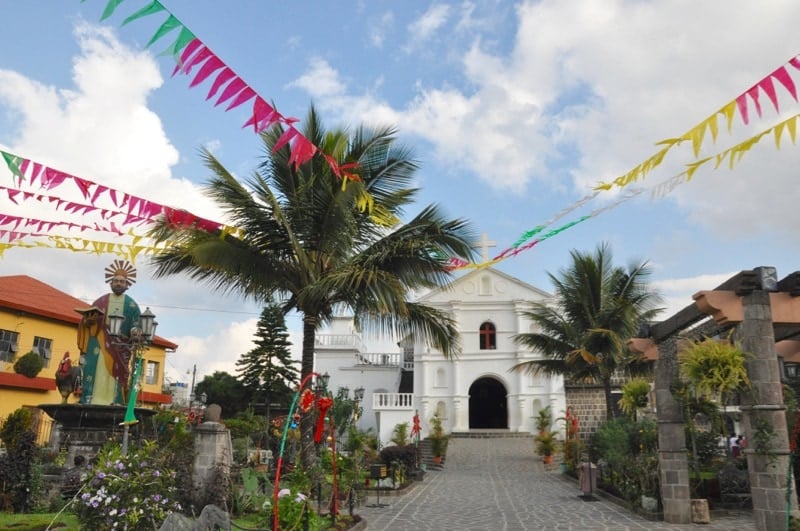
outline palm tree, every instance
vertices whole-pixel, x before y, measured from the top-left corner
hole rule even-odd
[[[575,250],[571,251],[572,264],[560,272],[560,276],[548,274],[555,287],[555,300],[553,304],[538,303],[522,314],[535,324],[540,331],[515,335],[516,343],[541,352],[544,358],[520,363],[513,369],[535,374],[564,375],[576,381],[601,383],[604,390],[607,418],[614,418],[611,390],[611,378],[618,370],[627,369],[633,373],[642,372],[646,366],[628,352],[624,343],[636,333],[641,323],[650,320],[660,310],[655,307],[661,298],[649,289],[645,279],[650,273],[646,263],[632,264],[626,269],[612,265],[612,254],[607,244],[600,244],[593,253],[583,254]]]
[[[154,257],[156,278],[183,273],[221,292],[234,292],[263,304],[275,295],[283,301],[283,311],[297,310],[303,321],[301,379],[313,372],[315,333],[320,325],[328,322],[337,308],[352,310],[357,326],[382,333],[411,334],[441,351],[446,358],[458,352],[458,336],[454,321],[446,313],[408,300],[414,291],[439,287],[451,278],[448,257],[471,258],[474,234],[464,219],[447,220],[436,205],[428,205],[407,223],[399,221],[405,207],[411,204],[418,189],[410,187],[417,165],[408,149],[396,146],[396,132],[391,128],[368,129],[359,126],[350,136],[346,130],[325,131],[312,105],[302,133],[323,151],[298,167],[293,163],[280,126],[261,134],[266,156],[259,168],[243,185],[208,151],[202,152],[205,165],[214,172],[205,190],[223,208],[238,231],[214,233],[161,221],[151,233],[157,240],[168,242],[167,249]],[[342,167],[354,168],[357,178],[343,181],[335,175],[325,157],[331,157]]]

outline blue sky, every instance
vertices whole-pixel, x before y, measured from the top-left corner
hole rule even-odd
[[[420,162],[418,207],[438,202],[450,216],[467,218],[497,243],[497,252],[591,191],[592,185],[624,174],[656,152],[655,142],[683,134],[800,51],[795,21],[800,17],[800,4],[790,0],[753,3],[741,0],[575,1],[356,2],[163,0],[164,5],[282,114],[302,119],[313,100],[328,127],[392,124]],[[253,172],[262,154],[257,136],[240,126],[247,119],[244,107],[226,112],[204,100],[208,83],[190,90],[186,76],[171,77],[172,59],[157,56],[170,39],[160,41],[149,51],[144,46],[165,16],[157,15],[119,27],[124,18],[148,2],[126,0],[106,22],[99,22],[106,0],[5,2],[0,47],[0,148],[99,183],[216,219],[222,216],[198,190],[209,175],[197,157],[199,148],[208,147],[231,170],[243,177]],[[684,307],[695,291],[712,288],[735,272],[761,265],[775,265],[781,278],[797,268],[798,148],[788,143],[779,150],[767,138],[747,153],[734,170],[702,168],[690,182],[653,201],[647,192],[497,265],[498,269],[550,292],[547,274],[567,265],[570,249],[591,250],[600,242],[609,242],[618,263],[647,259],[670,311]],[[217,370],[233,371],[233,360],[251,348],[259,308],[235,298],[214,293],[183,279],[152,280],[145,260],[138,261],[139,281],[129,293],[159,316],[159,333],[181,345],[167,367],[172,377],[182,377],[195,364],[199,377]],[[88,301],[105,292],[103,269],[114,257],[83,255],[55,249],[11,249],[0,260],[0,274],[29,274]],[[798,103],[781,91],[779,113],[762,97],[763,116],[746,125],[737,117],[730,133],[723,128],[715,144],[706,139],[702,155],[717,153],[800,111]],[[652,187],[681,171],[693,157],[690,146],[682,144],[639,186]],[[0,211],[50,219],[58,215],[34,205],[15,206],[0,196]],[[557,225],[611,204],[622,196],[610,191],[560,221]],[[2,168],[0,185],[11,185],[11,176]],[[800,73],[789,70],[799,86]]]

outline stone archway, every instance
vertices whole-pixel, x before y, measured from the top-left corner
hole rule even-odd
[[[503,383],[493,377],[482,377],[474,381],[469,390],[469,429],[508,429],[508,418],[507,391]]]

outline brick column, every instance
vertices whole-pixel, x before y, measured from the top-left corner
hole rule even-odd
[[[659,358],[655,363],[654,374],[658,424],[659,458],[662,502],[665,523],[686,524],[691,523],[690,494],[687,453],[685,445],[684,417],[682,407],[674,398],[671,387],[678,378],[677,346],[674,338],[669,338],[658,344]]]
[[[750,354],[745,363],[753,389],[742,394],[743,424],[748,445],[745,450],[748,466],[753,506],[753,513],[757,529],[768,531],[787,530],[786,513],[786,479],[789,462],[789,442],[783,402],[782,385],[780,379],[780,371],[776,352],[769,293],[758,290],[742,297],[743,319],[737,330],[737,337],[741,343],[741,349]],[[767,452],[759,451],[755,446],[756,436],[759,426],[768,427],[774,435],[770,437]],[[797,510],[796,495],[790,497],[792,512]]]

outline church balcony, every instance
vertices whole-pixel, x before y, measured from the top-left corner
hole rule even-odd
[[[361,338],[359,336],[351,334],[315,334],[315,347],[340,348],[361,350],[362,346]]]
[[[414,409],[413,404],[413,393],[373,393],[373,411],[402,410],[412,411]]]
[[[402,367],[407,370],[413,370],[413,361],[409,362],[404,362],[402,358],[404,354],[396,353],[377,353],[363,354],[359,353],[354,356],[356,365],[359,366],[388,367]],[[406,367],[410,362],[410,369]]]

